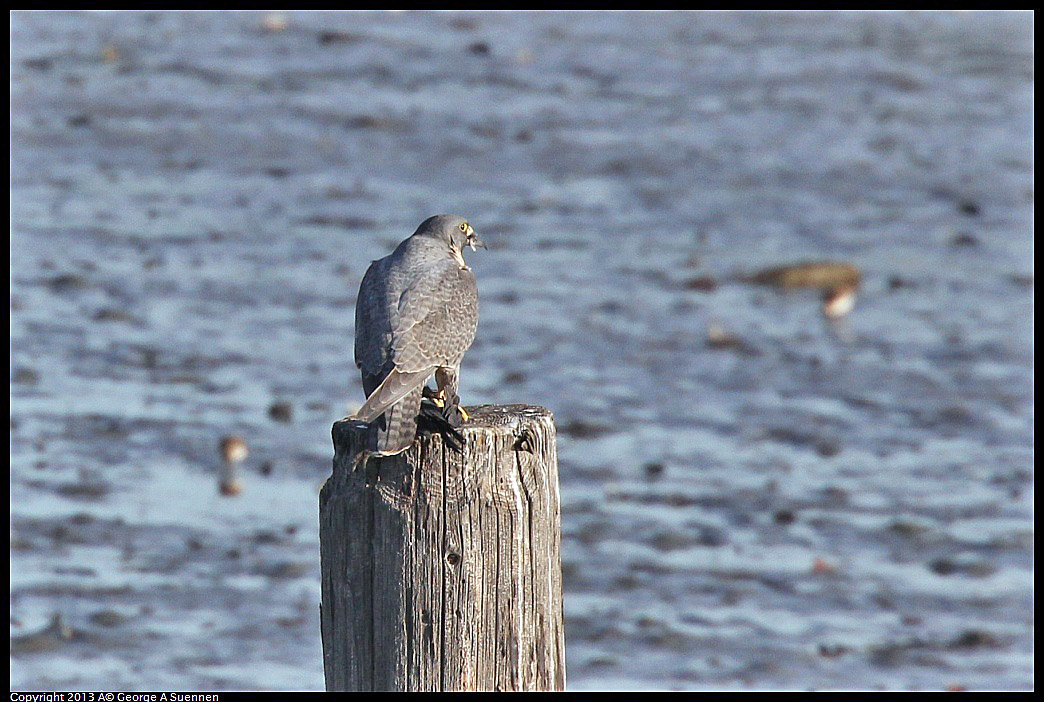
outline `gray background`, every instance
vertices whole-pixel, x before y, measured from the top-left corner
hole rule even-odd
[[[11,275],[11,671],[13,689],[322,689],[316,492],[331,468],[330,424],[363,402],[352,354],[354,300],[363,271],[434,212],[466,215],[491,250],[467,255],[480,283],[480,328],[461,371],[464,404],[532,402],[554,410],[559,431],[568,676],[571,689],[1033,687],[1033,18],[1031,14],[289,13],[281,23],[253,13],[15,13],[11,17],[12,180]],[[865,276],[855,310],[845,321],[827,325],[814,292],[783,293],[738,282],[740,276],[768,266],[823,259],[853,262]],[[232,432],[250,443],[241,497],[217,495],[218,438]],[[68,640],[25,639],[57,613],[73,633]],[[707,345],[713,328],[739,339],[722,349]],[[272,403],[289,403],[290,422],[269,416]]]

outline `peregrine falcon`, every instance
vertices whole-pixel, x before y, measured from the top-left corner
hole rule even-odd
[[[400,243],[392,254],[372,262],[363,278],[356,305],[355,354],[367,400],[351,419],[368,423],[375,441],[366,453],[381,456],[396,454],[410,447],[415,437],[422,398],[427,393],[454,423],[467,419],[457,394],[459,369],[463,356],[474,340],[479,313],[475,277],[461,255],[465,246],[486,248],[467,221],[455,215],[436,215],[424,221],[411,236]],[[434,374],[439,392],[429,391],[425,384]]]

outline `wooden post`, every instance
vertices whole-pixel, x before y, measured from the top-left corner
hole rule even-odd
[[[439,435],[417,440],[405,453],[385,458],[373,458],[353,471],[354,454],[364,443],[365,429],[348,421],[333,424],[334,471],[319,495],[322,584],[321,622],[327,691],[563,691],[565,675],[560,548],[560,508],[553,415],[541,406],[476,406],[462,429],[467,442],[462,455],[445,446]]]

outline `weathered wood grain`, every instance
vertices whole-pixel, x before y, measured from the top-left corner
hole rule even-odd
[[[327,689],[356,691],[563,690],[565,671],[560,550],[560,511],[554,424],[551,412],[538,406],[476,406],[462,431],[467,441],[463,455],[448,449],[438,436],[418,440],[406,452],[352,468],[355,451],[364,444],[364,429],[348,421],[333,426],[334,469],[320,496],[320,531],[322,570],[322,632]]]

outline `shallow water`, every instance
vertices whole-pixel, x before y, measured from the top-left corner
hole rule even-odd
[[[316,492],[330,470],[330,424],[363,402],[351,355],[355,296],[364,268],[436,211],[466,215],[491,249],[469,255],[483,303],[478,336],[461,369],[465,404],[528,402],[553,409],[559,430],[568,679],[570,689],[1033,688],[1033,36],[1031,14],[287,13],[284,26],[253,13],[17,13],[12,16],[11,485],[11,689],[322,689]],[[848,260],[864,272],[855,311],[839,322],[823,321],[817,294],[748,286],[743,275],[800,260]],[[226,500],[216,493],[218,438],[235,432],[250,444],[241,497]],[[57,613],[72,633],[35,648],[26,642]],[[733,342],[710,344],[712,328]]]

